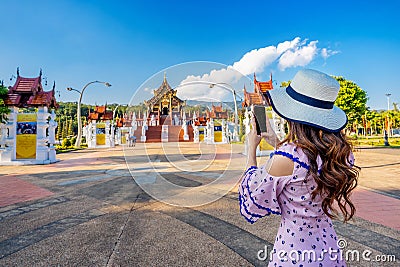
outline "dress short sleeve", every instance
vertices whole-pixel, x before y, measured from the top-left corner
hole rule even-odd
[[[239,186],[239,194],[240,212],[248,222],[253,223],[258,220],[258,219],[271,214],[281,215],[281,209],[278,201],[278,197],[287,183],[290,181],[293,175],[276,177],[269,174],[266,169],[266,165],[259,167],[254,166],[250,167],[244,174],[241,182]],[[288,149],[287,148],[283,149],[278,150],[284,152]]]

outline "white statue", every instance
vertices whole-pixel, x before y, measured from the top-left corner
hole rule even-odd
[[[137,130],[137,121],[135,112],[133,112],[132,121],[131,126],[133,131]]]
[[[142,136],[145,136],[146,134],[146,127],[144,124],[142,127]]]
[[[189,140],[188,129],[187,123],[186,120],[186,116],[184,112],[183,115],[182,127],[184,131],[184,135],[183,137],[185,141]]]
[[[154,114],[152,114],[150,120],[150,125],[152,126],[156,126],[156,122]]]
[[[175,113],[174,118],[174,125],[179,125],[179,119],[177,115]]]
[[[243,123],[245,127],[245,134],[247,135],[250,131],[250,113],[246,108],[244,116]]]

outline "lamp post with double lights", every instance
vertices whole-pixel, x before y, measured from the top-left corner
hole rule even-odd
[[[390,103],[390,99],[391,93],[387,93],[385,94],[387,98],[387,113],[388,111],[386,119],[387,121],[387,128],[385,129],[384,136],[384,144],[385,146],[389,146],[388,136],[388,132],[390,127],[389,126],[389,117]]]
[[[217,85],[232,92],[234,100],[235,116],[235,121],[233,137],[234,141],[238,142],[239,141],[239,136],[238,131],[239,133],[238,126],[238,116],[237,99],[237,95],[235,90],[232,85],[229,85],[231,84],[220,82],[222,83],[212,83],[208,86],[211,88],[212,88]]]
[[[76,148],[80,148],[82,135],[82,130],[81,111],[81,103],[84,91],[90,85],[96,83],[101,83],[110,88],[111,84],[107,82],[95,81],[93,81],[86,84],[81,91],[78,90],[70,87],[66,88],[69,91],[75,91],[79,93],[80,95],[78,103],[77,112],[78,130],[78,134],[75,145]]]

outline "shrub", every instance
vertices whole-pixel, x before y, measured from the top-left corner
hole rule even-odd
[[[62,141],[61,145],[63,149],[64,148],[65,149],[71,147],[71,142],[68,138],[64,138]]]
[[[76,142],[77,137],[75,136],[74,136],[70,139],[71,145],[72,146],[74,146]]]

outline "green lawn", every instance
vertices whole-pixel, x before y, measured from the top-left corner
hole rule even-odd
[[[382,136],[372,137],[368,137],[352,136],[354,137],[350,137],[351,142],[356,146],[368,146],[385,147],[384,144],[384,139]],[[389,137],[388,142],[389,140],[390,147],[400,147],[400,137],[392,137],[394,138]]]

